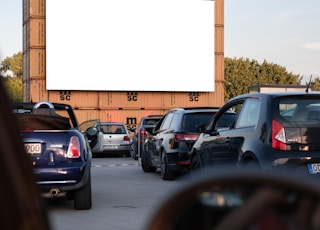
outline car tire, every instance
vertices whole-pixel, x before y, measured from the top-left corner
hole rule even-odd
[[[75,191],[74,198],[74,209],[79,210],[83,210],[90,209],[92,205],[92,201],[91,186],[91,177],[89,174],[89,178],[87,184],[81,188]]]
[[[130,153],[131,157],[135,160],[139,160],[138,159],[136,148],[134,143],[132,143],[130,149]]]
[[[160,174],[162,179],[165,180],[174,180],[176,177],[176,172],[170,171],[168,167],[168,161],[165,153],[163,151],[161,158],[161,172]]]
[[[190,173],[191,176],[196,173],[199,174],[203,173],[202,172],[202,168],[199,156],[197,154],[193,155],[193,156],[191,160],[191,164]]]
[[[148,153],[145,151],[142,152],[141,161],[141,166],[144,172],[154,172],[158,169],[156,167],[150,166],[149,161]]]

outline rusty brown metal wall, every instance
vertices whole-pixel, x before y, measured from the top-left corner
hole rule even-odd
[[[163,110],[141,110],[135,109],[127,110],[129,109],[121,110],[110,109],[94,110],[76,109],[74,110],[78,119],[78,122],[81,123],[85,121],[90,120],[98,119],[102,121],[120,121],[124,123],[125,123],[128,128],[128,129],[137,127],[139,123],[141,118],[148,115],[162,115],[166,112]]]
[[[171,108],[179,107],[200,106],[221,106],[224,102],[224,89],[223,85],[224,79],[224,0],[215,0],[215,24],[215,53],[215,92],[125,92],[121,91],[117,92],[101,91],[46,91],[46,42],[45,19],[45,0],[23,0],[23,101],[29,101],[50,100],[50,101],[70,104],[75,110],[77,116],[80,123],[86,120],[93,119],[99,119],[107,121],[121,121],[130,126],[136,125],[143,116],[151,114],[163,114]]]
[[[209,106],[215,106],[212,93],[210,92],[193,93],[187,92],[175,92],[163,94],[162,92],[97,92],[89,91],[85,92],[81,91],[46,91],[36,86],[42,85],[40,84],[34,84],[32,90],[37,91],[41,94],[48,94],[48,96],[42,96],[48,98],[49,101],[55,102],[66,103],[72,105],[76,112],[80,122],[91,119],[99,119],[109,121],[116,121],[127,122],[127,120],[133,118],[140,121],[141,116],[156,114],[163,114],[171,108],[180,107]]]
[[[223,105],[224,101],[224,0],[215,0],[215,34],[215,89],[215,94],[214,96],[215,100],[215,104],[219,106]]]
[[[46,82],[46,75],[45,67],[46,69],[45,51],[46,47],[45,16],[45,0],[23,0],[23,101],[40,100],[39,96],[44,99],[48,99],[46,97],[47,93],[42,93],[43,90],[45,90]]]

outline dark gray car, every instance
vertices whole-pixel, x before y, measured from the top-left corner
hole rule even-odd
[[[263,169],[275,169],[288,168],[294,172],[301,171],[307,174],[316,174],[320,173],[320,143],[319,139],[320,127],[320,94],[315,92],[286,92],[284,93],[258,93],[241,95],[231,99],[222,107],[208,126],[206,131],[199,136],[190,153],[192,161],[192,169],[220,166],[223,164],[232,164],[236,167],[253,167]],[[233,111],[237,114],[233,122],[227,127],[222,127],[219,125],[228,111]]]
[[[179,173],[187,172],[189,170],[191,161],[188,153],[199,136],[202,127],[207,125],[219,108],[215,107],[190,107],[188,108],[178,108],[172,109],[164,115],[162,119],[159,121],[154,129],[148,129],[148,132],[152,134],[147,139],[145,143],[141,158],[141,165],[144,172],[154,172],[158,167],[161,171],[161,178],[165,180],[174,180]]]

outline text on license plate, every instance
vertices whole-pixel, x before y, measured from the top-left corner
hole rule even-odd
[[[40,154],[41,152],[41,144],[39,143],[25,143],[24,145],[26,153],[31,154]]]
[[[313,174],[320,173],[320,163],[314,163],[312,164],[308,164],[308,170],[310,174]]]

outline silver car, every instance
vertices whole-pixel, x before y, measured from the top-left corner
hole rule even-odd
[[[99,132],[98,131],[97,137],[97,141],[93,147],[92,145],[92,152],[94,155],[103,154],[125,154],[126,156],[130,156],[130,151],[131,141],[128,130],[124,123],[120,122],[100,122],[95,125]]]

